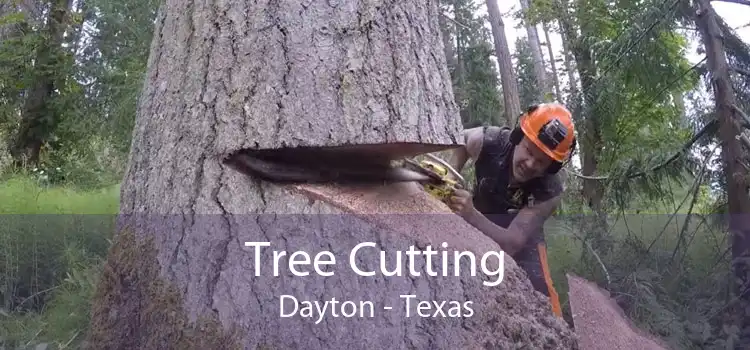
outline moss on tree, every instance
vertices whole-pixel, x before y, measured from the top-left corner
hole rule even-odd
[[[97,289],[93,299],[91,324],[85,348],[97,349],[241,349],[240,342],[235,329],[225,330],[215,315],[201,317],[195,322],[190,322],[184,309],[182,295],[178,288],[159,274],[160,266],[156,258],[156,250],[150,237],[138,241],[132,231],[127,230],[118,235],[116,241],[111,248]]]

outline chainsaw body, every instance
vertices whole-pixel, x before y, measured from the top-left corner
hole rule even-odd
[[[460,182],[452,178],[448,167],[441,164],[437,161],[428,160],[424,160],[417,162],[409,159],[406,163],[407,167],[414,171],[423,173],[430,178],[428,180],[420,181],[425,191],[442,201],[447,204],[455,190],[464,187]]]

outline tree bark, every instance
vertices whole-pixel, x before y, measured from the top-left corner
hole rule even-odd
[[[556,62],[549,34],[549,27],[546,21],[543,25],[543,29],[545,37],[546,43],[547,48],[550,59],[550,63],[552,72],[553,82],[555,94],[555,99],[560,102],[562,102],[562,97],[558,75],[557,71]]]
[[[443,39],[444,52],[446,59],[447,64],[449,71],[456,69],[456,62],[454,46],[455,45],[451,35],[450,26],[445,18],[443,14],[439,14],[439,23],[441,30],[442,39]]]
[[[735,307],[729,309],[735,310],[734,319],[740,330],[739,340],[735,345],[735,349],[746,349],[750,344],[750,268],[747,261],[750,256],[750,221],[747,217],[750,213],[750,196],[748,196],[748,183],[744,180],[746,172],[741,162],[748,157],[736,136],[741,135],[740,118],[735,108],[736,102],[730,78],[730,74],[717,16],[708,0],[698,0],[696,23],[703,40],[716,104],[716,114],[719,124],[718,132],[722,147],[722,157],[728,197],[728,224],[732,237],[732,253],[735,293],[737,300]]]
[[[494,44],[500,72],[503,92],[505,111],[505,117],[507,125],[511,126],[515,124],[515,120],[521,113],[520,100],[516,76],[514,72],[510,53],[504,29],[504,23],[501,16],[498,4],[495,0],[486,0],[488,13],[494,40]]]
[[[468,47],[465,32],[465,28],[461,25],[457,24],[463,22],[461,7],[460,1],[453,1],[454,16],[456,21],[455,25],[456,39],[456,67],[454,71],[455,81],[457,81],[458,89],[454,90],[454,96],[459,108],[462,122],[471,120],[471,117],[467,108],[465,108],[468,104],[468,99],[466,96],[466,81],[467,77],[466,70],[467,65],[465,55],[465,48]]]
[[[570,97],[567,103],[570,104],[575,97],[578,91],[578,84],[577,79],[575,74],[576,70],[573,60],[572,56],[567,39],[562,35],[562,43],[564,55],[564,62],[566,71],[568,76],[569,84],[569,89]]]
[[[598,161],[602,150],[601,131],[597,116],[583,112],[596,104],[597,96],[594,87],[597,68],[593,60],[591,48],[585,40],[579,38],[572,23],[570,16],[565,8],[565,2],[561,0],[558,4],[561,15],[559,21],[563,34],[563,39],[568,45],[575,62],[581,82],[580,95],[574,94],[571,103],[576,119],[583,175],[593,176],[598,168]],[[590,219],[590,228],[586,231],[595,236],[592,245],[595,250],[601,253],[606,253],[613,247],[609,236],[603,235],[608,231],[607,214],[604,207],[604,187],[602,181],[587,178],[582,180],[582,197],[594,214]],[[581,36],[585,38],[586,34],[582,32]]]
[[[542,54],[540,41],[537,28],[534,24],[526,23],[525,27],[527,32],[528,40],[531,51],[534,64],[534,70],[538,84],[541,86],[539,100],[539,102],[546,101],[548,94],[551,93],[549,81],[547,77],[544,59]],[[520,0],[521,7],[524,14],[529,10],[529,0]]]
[[[338,3],[285,1],[267,3],[168,1],[159,13],[146,78],[137,116],[128,168],[122,186],[119,228],[94,300],[88,346],[97,349],[186,349],[267,348],[345,349],[377,346],[385,348],[476,348],[482,346],[507,348],[519,342],[535,348],[575,348],[575,339],[562,321],[553,316],[549,303],[533,289],[511,258],[487,261],[489,267],[504,264],[504,282],[493,288],[481,284],[490,277],[471,277],[467,259],[460,260],[461,277],[451,277],[455,265],[448,261],[446,278],[429,276],[422,259],[415,259],[418,276],[409,276],[410,269],[403,264],[401,276],[362,276],[346,266],[353,262],[363,269],[380,271],[379,249],[385,250],[387,269],[393,268],[395,251],[447,242],[448,248],[480,254],[500,248],[426,193],[415,183],[353,188],[341,186],[281,185],[246,176],[224,166],[221,160],[226,155],[242,148],[276,149],[303,146],[369,145],[367,151],[389,150],[392,157],[456,146],[461,128],[442,49],[436,1],[399,0]],[[299,317],[280,317],[282,301],[287,312],[295,308],[281,295],[291,295],[301,301],[372,301],[373,309],[362,308],[365,317],[331,317],[330,304],[323,319]],[[411,294],[422,300],[448,301],[442,310],[448,314],[451,300],[474,303],[473,317],[419,317],[413,301],[407,319],[403,295]],[[286,263],[300,250],[307,252],[311,263],[319,251],[329,250],[336,259],[317,273],[311,266],[292,266],[311,275],[295,277]],[[258,259],[246,242],[270,242]],[[356,244],[375,241],[375,247],[365,247],[352,262],[348,258]],[[286,251],[274,276],[272,250]]]

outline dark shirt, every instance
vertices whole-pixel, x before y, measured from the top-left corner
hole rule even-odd
[[[510,129],[493,126],[484,127],[484,136],[481,150],[475,165],[476,187],[474,191],[473,201],[475,208],[496,225],[507,228],[516,216],[518,210],[528,205],[531,199],[538,201],[545,201],[559,195],[562,191],[562,184],[556,174],[548,174],[530,181],[516,188],[509,187],[512,176],[512,158],[515,145],[510,142]],[[543,276],[539,276],[539,258],[538,245],[545,242],[543,230],[539,229],[528,240],[522,249],[513,256],[514,260],[529,274],[535,288],[547,294],[545,286],[541,285]]]

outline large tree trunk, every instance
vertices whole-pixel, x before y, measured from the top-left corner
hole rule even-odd
[[[734,319],[740,330],[739,340],[735,345],[735,349],[747,349],[750,345],[750,265],[747,260],[750,256],[750,221],[747,216],[750,212],[750,199],[748,192],[747,173],[742,163],[747,160],[747,155],[736,136],[741,135],[740,116],[735,108],[736,102],[730,78],[730,74],[717,16],[708,0],[698,0],[696,23],[701,34],[707,57],[707,64],[711,79],[716,105],[716,114],[719,124],[718,132],[722,147],[722,157],[728,197],[728,211],[729,229],[732,235],[732,255],[735,285],[736,303],[731,309],[735,310]]]
[[[521,113],[520,100],[516,77],[513,68],[509,48],[504,30],[504,23],[496,0],[487,0],[486,3],[494,41],[495,50],[498,62],[505,107],[505,117],[507,125],[511,126],[515,124],[515,120]]]
[[[243,148],[274,149],[297,146],[369,145],[362,157],[379,150],[395,157],[456,146],[461,128],[442,49],[436,1],[399,0],[340,3],[333,8],[328,2],[289,1],[271,3],[168,1],[159,14],[133,138],[130,162],[122,185],[120,231],[116,237],[94,301],[88,345],[95,349],[156,349],[299,348],[310,349],[391,348],[509,348],[521,343],[534,348],[575,348],[574,338],[563,322],[553,316],[549,303],[534,290],[510,257],[475,261],[504,270],[503,282],[494,288],[481,284],[493,277],[471,277],[467,259],[461,260],[461,277],[430,277],[421,257],[415,259],[418,276],[409,276],[408,257],[403,257],[402,276],[360,276],[349,264],[370,270],[380,270],[379,249],[385,250],[387,269],[393,267],[396,252],[429,245],[483,254],[500,248],[428,195],[413,183],[355,188],[339,186],[281,185],[246,176],[221,164],[226,155]],[[324,319],[300,317],[280,317],[295,307],[281,295],[290,295],[300,300],[374,302],[372,310],[363,308],[364,317],[332,317],[352,310],[328,307]],[[413,301],[407,311],[402,296],[412,294],[420,300],[447,301],[442,310],[449,316],[452,299],[474,310],[458,309],[465,317],[420,317]],[[336,259],[316,273],[312,266],[292,266],[311,275],[294,276],[286,262],[306,260],[292,252],[300,250],[310,253],[309,262],[322,260],[315,254],[328,249]],[[274,275],[272,250],[285,250],[278,275]],[[355,260],[348,259],[356,244],[376,241],[376,246],[362,249]],[[254,249],[243,242],[270,242],[257,260]],[[436,270],[451,276],[455,265]],[[331,261],[331,256],[322,255],[323,263]]]
[[[527,32],[528,40],[532,55],[532,59],[534,64],[534,70],[537,81],[541,88],[538,90],[540,91],[539,102],[547,101],[547,95],[551,93],[549,82],[547,78],[546,70],[541,48],[537,27],[527,22],[525,27]],[[524,14],[526,14],[529,9],[529,0],[520,0],[521,7]]]

